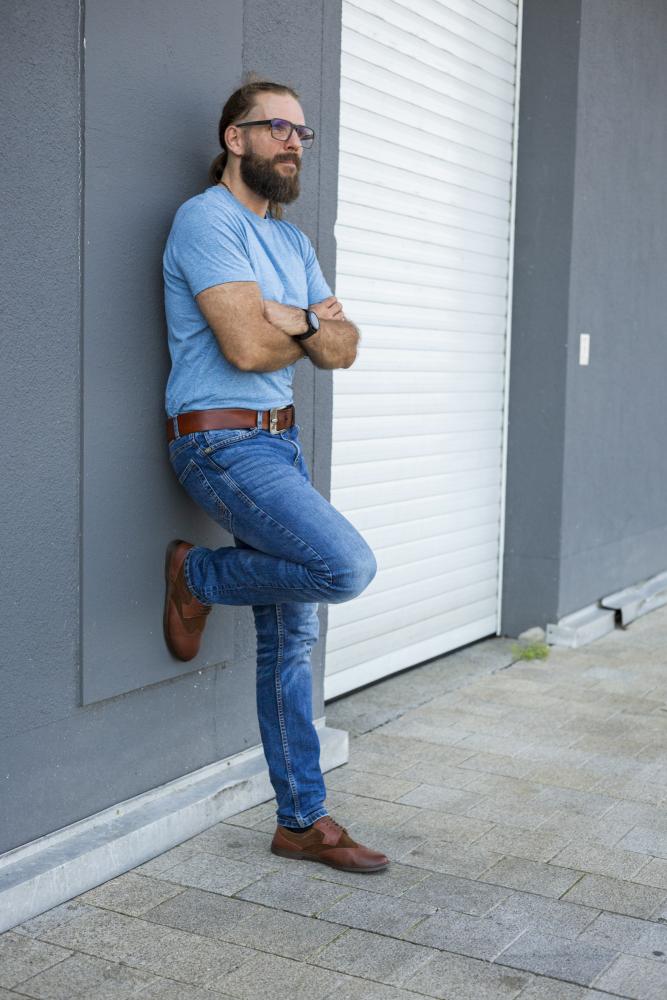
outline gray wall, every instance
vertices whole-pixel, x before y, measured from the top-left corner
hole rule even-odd
[[[567,361],[567,392],[559,612],[566,613],[618,589],[667,569],[667,419],[665,377],[667,370],[667,85],[667,6],[663,0],[585,0],[582,5],[575,180]],[[579,332],[591,333],[590,367],[578,366]]]
[[[3,698],[0,702],[0,853],[260,741],[255,712],[255,642],[251,608],[219,608],[206,660],[181,665],[170,657],[161,640],[162,552],[168,537],[181,533],[198,541],[220,538],[179,489],[165,458],[163,392],[168,370],[159,259],[174,209],[206,184],[207,163],[218,150],[216,128],[222,102],[250,68],[296,87],[321,140],[303,174],[302,197],[286,214],[314,240],[328,282],[334,282],[340,4],[202,0],[185,8],[175,2],[89,1],[85,15],[75,0],[3,6],[2,59],[3,92],[9,96],[2,113],[6,249],[1,252],[0,297],[3,318],[1,532]],[[307,371],[298,370],[295,396],[315,486],[328,495],[331,373]],[[315,716],[322,715],[322,641],[313,650]]]
[[[532,0],[524,6],[509,423],[507,518],[502,633],[512,635],[531,625],[546,625],[621,588],[667,568],[667,459],[665,449],[664,373],[667,367],[665,260],[667,256],[667,176],[662,166],[667,156],[667,9],[660,0],[560,0]],[[590,365],[578,365],[580,332],[591,334]]]

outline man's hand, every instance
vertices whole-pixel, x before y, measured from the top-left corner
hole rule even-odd
[[[342,306],[335,296],[331,296],[318,303],[309,305],[309,309],[315,312],[319,319],[345,320],[346,318],[343,312]]]
[[[303,309],[295,306],[285,305],[274,300],[264,299],[263,304],[264,319],[291,337],[306,331],[307,326]]]
[[[291,336],[306,332],[307,327],[303,309],[299,307],[286,305],[270,299],[263,299],[263,312],[266,320],[284,332]],[[334,295],[318,303],[309,306],[308,308],[315,312],[320,320],[345,320],[341,304]]]
[[[326,369],[349,368],[356,358],[357,348],[360,337],[358,329],[345,318],[341,305],[334,295],[310,306],[308,308],[315,312],[321,322],[319,331],[303,341],[292,341],[298,344],[316,367]],[[264,318],[275,327],[292,337],[304,332],[308,329],[303,309],[298,307],[285,305],[272,300],[263,300]]]

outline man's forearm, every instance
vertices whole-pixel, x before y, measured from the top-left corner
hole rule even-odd
[[[323,369],[332,369],[347,368],[352,365],[356,357],[357,347],[360,337],[358,328],[352,323],[346,320],[320,320],[320,327],[318,332],[300,342],[313,364],[317,367]]]
[[[294,363],[307,355],[301,343],[268,321],[264,321],[262,327],[254,333],[251,360],[244,370],[263,372],[275,371]]]
[[[355,360],[360,336],[359,331],[355,325],[339,316],[328,319],[319,314],[320,326],[316,333],[302,341],[295,339],[295,334],[304,332],[307,328],[303,309],[269,300],[264,300],[264,324],[254,330],[247,343],[247,355],[243,366],[244,370],[267,372],[279,369],[293,363],[307,355],[315,366],[324,369],[349,368]],[[329,311],[333,311],[336,301],[324,300]]]

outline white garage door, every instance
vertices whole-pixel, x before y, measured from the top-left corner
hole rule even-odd
[[[520,8],[510,0],[343,0],[343,14],[336,293],[363,336],[354,367],[334,372],[332,501],[368,540],[378,559],[378,575],[359,599],[330,607],[324,697],[329,698],[498,631],[503,518],[506,392],[513,215],[516,88]]]

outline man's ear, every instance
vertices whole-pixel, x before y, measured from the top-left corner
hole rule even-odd
[[[244,151],[243,142],[241,135],[242,130],[238,129],[232,124],[230,124],[225,131],[224,136],[226,148],[237,155],[242,155]]]

